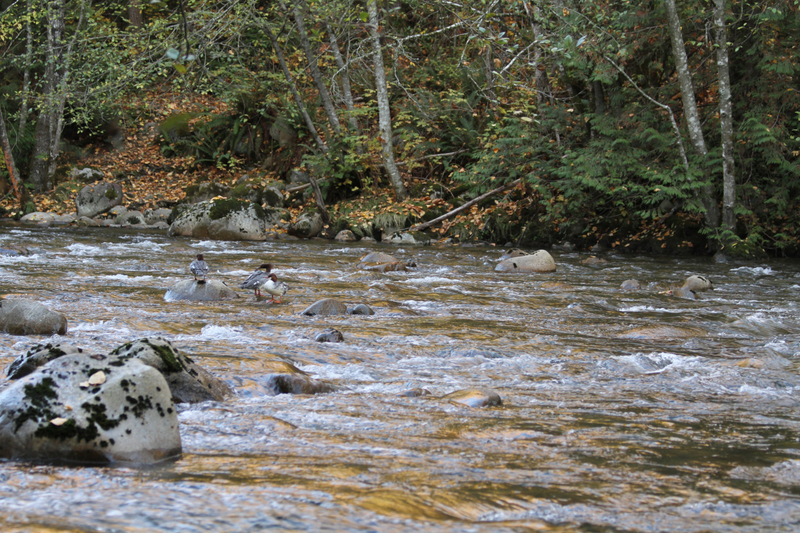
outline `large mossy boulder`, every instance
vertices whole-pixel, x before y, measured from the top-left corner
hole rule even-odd
[[[65,335],[67,331],[67,318],[62,314],[51,310],[42,304],[34,301],[23,299],[5,299],[0,302],[0,332],[16,335]]]
[[[220,281],[214,280],[184,280],[171,287],[166,293],[164,298],[167,302],[182,301],[218,301],[239,298],[238,293]]]
[[[179,235],[203,239],[220,240],[246,240],[261,241],[267,239],[267,230],[272,224],[268,223],[267,215],[261,206],[245,200],[229,199],[217,199],[198,203],[182,210],[170,226],[168,232],[170,236]]]
[[[79,218],[84,216],[90,218],[106,212],[123,202],[123,189],[119,183],[100,182],[95,184],[84,187],[78,194],[76,198],[76,203],[77,215]]]
[[[142,463],[153,463],[177,456],[182,452],[177,415],[166,380],[159,371],[139,360],[82,353],[75,353],[59,357],[6,388],[0,395],[0,458],[101,463],[120,461]]]
[[[553,257],[545,250],[539,250],[532,254],[510,257],[502,261],[495,267],[495,271],[502,272],[552,272],[556,270],[556,266]]]

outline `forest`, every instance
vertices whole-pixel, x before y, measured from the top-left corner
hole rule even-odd
[[[405,229],[426,231],[432,238],[547,247],[567,242],[581,249],[680,254],[722,254],[740,258],[799,256],[800,130],[799,62],[800,4],[797,0],[665,0],[632,2],[627,0],[215,0],[1,0],[0,5],[0,138],[3,148],[0,195],[6,217],[60,205],[72,166],[92,165],[99,153],[117,165],[109,178],[125,179],[131,191],[171,193],[208,180],[235,186],[245,174],[255,187],[286,181],[300,170],[313,186],[291,194],[293,213],[323,210],[331,232],[356,226],[373,217],[390,215]],[[160,180],[145,183],[145,175],[155,173]],[[142,156],[141,145],[156,155]],[[171,207],[181,198],[162,202]]]

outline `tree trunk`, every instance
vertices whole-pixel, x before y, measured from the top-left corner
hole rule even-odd
[[[725,0],[714,0],[714,21],[716,28],[718,77],[720,106],[720,119],[723,169],[723,191],[722,228],[731,232],[735,230],[735,200],[736,202],[733,132],[733,122],[727,36],[725,21]]]
[[[703,134],[690,71],[675,0],[663,0],[667,12],[668,26],[674,59],[681,92],[682,101],[688,129],[691,142],[695,150],[701,157],[703,161],[703,174],[708,175],[705,163],[708,153]],[[718,205],[714,197],[713,188],[707,179],[701,190],[701,198],[705,211],[706,226],[711,229],[716,229],[719,225],[719,210]]]
[[[304,24],[304,12],[307,4],[302,0],[295,0],[294,7],[294,17],[297,25],[300,42],[306,56],[310,73],[313,80],[316,86],[329,122],[333,131],[337,135],[341,135],[341,127],[329,92],[325,84],[321,73],[319,69],[316,57],[312,50]]]
[[[132,27],[140,30],[143,26],[143,20],[139,0],[130,0],[128,8],[129,22]]]
[[[18,172],[12,152],[6,129],[5,121],[1,108],[0,111],[0,143],[2,147],[4,158],[14,191],[18,201],[20,209],[24,211],[28,202],[32,201],[30,195],[24,186]]]
[[[26,41],[25,56],[23,76],[23,82],[20,95],[20,110],[18,126],[18,131],[20,136],[24,135],[25,130],[29,113],[29,102],[30,84],[33,55],[33,34],[31,20],[33,13],[32,0],[27,0],[26,5]]]
[[[388,94],[388,90],[379,33],[379,24],[377,4],[377,0],[367,0],[368,26],[373,49],[373,66],[376,85],[376,93],[378,104],[380,140],[382,147],[382,155],[384,164],[395,192],[396,199],[401,200],[408,195],[394,159],[392,137],[391,112]]]
[[[47,56],[45,64],[43,87],[43,105],[37,120],[35,144],[34,151],[29,170],[29,179],[39,192],[50,188],[50,178],[48,173],[51,148],[54,143],[53,137],[57,120],[55,111],[58,107],[56,94],[59,83],[59,69],[61,65],[63,50],[63,40],[65,9],[65,0],[54,0],[48,2],[46,11],[47,17]]]
[[[336,35],[331,24],[326,21],[326,26],[329,36],[329,40],[334,57],[338,68],[341,73],[343,98],[349,115],[348,122],[354,134],[359,134],[360,130],[355,115],[354,102],[350,83],[349,70],[341,53]]]

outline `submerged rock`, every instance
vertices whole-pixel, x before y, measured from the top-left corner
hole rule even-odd
[[[56,334],[63,335],[67,334],[67,318],[62,314],[51,310],[42,304],[34,301],[22,299],[8,299],[0,301],[0,332],[9,333],[15,335],[52,335]]]
[[[177,416],[166,381],[159,371],[135,359],[125,360],[117,357],[77,353],[59,357],[27,376],[13,383],[0,394],[0,456],[9,459],[30,459],[52,461],[73,461],[97,463],[120,461],[151,463],[174,457],[181,453],[181,443]]]
[[[453,392],[444,396],[443,399],[453,403],[475,408],[501,406],[502,402],[501,397],[494,391],[486,389],[468,389]]]
[[[282,394],[316,394],[332,392],[338,390],[334,385],[321,381],[315,380],[305,375],[291,373],[293,374],[272,374],[267,377],[267,387],[273,391],[275,395]]]
[[[362,265],[370,265],[388,263],[399,262],[399,260],[393,256],[382,252],[371,252],[360,259],[359,264]]]
[[[354,315],[365,315],[370,316],[375,314],[374,310],[366,304],[359,304],[347,310],[347,314]]]
[[[495,267],[495,271],[502,272],[552,272],[556,270],[556,266],[553,257],[545,250],[539,250],[533,254],[511,257],[502,261]]]
[[[184,280],[171,287],[166,293],[164,298],[167,302],[182,301],[215,301],[239,298],[239,295],[232,289],[220,281],[214,280]]]
[[[628,279],[630,280],[626,280],[621,284],[621,288],[624,290],[638,290],[642,287],[641,286],[639,281],[634,279]]]
[[[115,349],[111,354],[123,360],[137,359],[161,372],[166,380],[175,402],[180,403],[186,402],[193,403],[211,400],[221,400],[233,393],[229,386],[195,363],[191,359],[180,352],[167,340],[159,337],[141,339],[127,343]]]
[[[328,342],[337,343],[344,342],[344,337],[342,333],[338,330],[330,328],[316,335],[314,340],[317,342]]]

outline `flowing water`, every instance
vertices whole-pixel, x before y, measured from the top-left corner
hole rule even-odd
[[[322,242],[210,242],[109,229],[65,230],[0,226],[0,248],[27,246],[29,257],[0,255],[0,294],[37,300],[69,317],[68,342],[101,353],[140,337],[160,335],[234,387],[237,395],[227,401],[178,406],[184,452],[178,460],[146,468],[130,466],[62,466],[8,461],[0,463],[0,531],[220,532],[279,531],[797,531],[800,527],[800,262],[773,260],[763,263],[716,263],[707,258],[606,255],[607,263],[588,267],[585,253],[553,251],[559,269],[552,274],[501,274],[493,271],[502,250],[490,247],[400,247]],[[209,303],[165,302],[166,289],[189,276],[188,264],[196,253],[204,253],[213,277],[234,286],[261,263],[270,261],[291,289],[280,305],[257,304],[248,290],[238,300]],[[312,396],[272,394],[267,382],[274,360],[291,362],[314,377],[340,386],[339,392]],[[299,312],[326,296],[374,308],[375,316],[305,317]],[[409,272],[374,273],[357,269],[358,258],[378,249],[419,265]],[[691,301],[659,293],[693,273],[709,276],[717,289]],[[477,388],[495,390],[502,398],[502,407],[469,408],[441,398],[452,391]],[[5,366],[43,338],[0,335],[0,365]],[[345,343],[317,343],[314,336],[330,326],[344,333]],[[621,282],[632,277],[642,282],[640,291],[620,291]],[[414,388],[428,389],[430,396],[406,397],[400,394]]]

